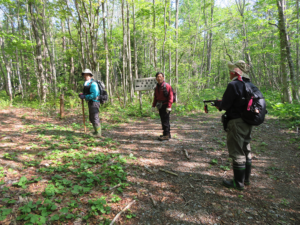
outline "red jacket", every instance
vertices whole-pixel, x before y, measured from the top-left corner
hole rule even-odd
[[[164,81],[160,86],[158,83],[155,89],[154,95],[154,99],[152,107],[155,107],[157,102],[163,102],[163,104],[168,104],[167,108],[171,108],[172,107],[173,99],[173,93],[172,89],[170,85]],[[168,97],[165,97],[164,94],[163,89],[164,91],[164,84],[166,84],[166,88],[169,94]]]

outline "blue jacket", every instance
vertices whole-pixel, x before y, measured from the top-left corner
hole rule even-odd
[[[84,86],[84,90],[86,90],[87,90],[89,86],[90,87],[89,91],[87,93],[83,93],[85,94],[85,100],[88,101],[100,102],[100,101],[95,99],[97,98],[95,97],[100,96],[100,91],[98,86],[96,82],[94,82],[94,79],[92,79],[88,81],[85,81]],[[85,92],[87,91],[83,91]]]

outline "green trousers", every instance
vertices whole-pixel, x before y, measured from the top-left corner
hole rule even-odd
[[[233,119],[228,122],[227,133],[227,145],[229,153],[229,157],[233,159],[233,164],[245,164],[246,162],[246,158],[248,159],[252,159],[250,145],[251,137],[252,125],[250,125],[246,123],[240,118],[236,119]]]

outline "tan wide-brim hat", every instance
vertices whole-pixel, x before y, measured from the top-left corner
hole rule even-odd
[[[242,60],[239,60],[233,63],[229,62],[228,63],[228,67],[230,71],[238,73],[239,75],[245,78],[250,79],[250,76],[248,75],[250,70],[250,66],[247,64]]]
[[[90,71],[92,70],[86,69],[82,72],[82,76],[85,74],[91,74],[92,77],[93,75],[94,74]]]

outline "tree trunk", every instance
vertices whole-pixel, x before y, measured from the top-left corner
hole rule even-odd
[[[51,77],[51,81],[53,78],[54,83],[53,85],[55,100],[57,96],[56,79],[56,69],[54,57],[54,43],[52,38],[53,38],[51,34],[51,29],[49,29],[50,31],[50,40],[53,44],[52,50],[53,50],[51,54],[51,47],[48,43],[47,39],[48,35],[46,27],[45,14],[43,14],[43,21],[38,21],[38,22],[40,29],[41,30],[44,37],[45,45],[48,52],[48,53],[50,60],[50,65]],[[45,3],[44,4],[45,6]]]
[[[103,23],[103,32],[104,32],[103,34],[105,50],[105,61],[106,77],[106,83],[107,91],[109,91],[109,53],[107,40],[106,29],[105,13],[104,0],[102,3],[102,7]]]
[[[300,77],[299,71],[300,73],[299,69],[300,65],[299,54],[299,41],[297,41],[296,44],[296,70],[297,80],[297,84],[299,84],[300,82],[299,75]],[[297,0],[296,3],[297,7],[296,5],[297,13],[297,35],[296,37],[298,40],[299,36],[299,22],[300,24],[299,18],[300,20],[299,13],[299,0]],[[298,93],[299,95],[300,93],[300,88]]]
[[[38,30],[36,18],[33,11],[33,7],[32,2],[29,2],[29,8],[32,19],[32,27],[36,42],[36,51],[35,56],[36,54],[36,60],[38,71],[38,76],[40,80],[41,88],[41,98],[42,102],[46,103],[46,88],[45,81],[44,70],[42,62],[42,54],[41,41]]]
[[[280,0],[282,1],[277,1],[277,3],[279,19],[278,25],[280,38],[281,60],[280,59],[281,72],[282,80],[283,88],[282,86],[283,96],[283,102],[287,102],[291,103],[292,100],[289,86],[287,70],[287,65],[286,61],[287,57],[287,46],[285,30],[285,24],[284,15],[283,13],[285,5],[285,0]]]
[[[137,46],[136,35],[135,18],[135,5],[133,1],[132,3],[133,20],[133,29],[134,45],[134,67],[135,79],[139,78],[138,77],[138,59]],[[141,91],[138,91],[137,93],[139,96],[140,109],[142,113],[142,95]]]
[[[210,30],[208,35],[207,44],[207,85],[208,89],[210,85],[211,63],[211,56],[212,42],[212,38],[213,34],[211,28],[212,30],[213,14],[214,4],[214,0],[212,0],[211,9],[211,19]]]
[[[74,0],[75,5],[77,12],[78,16],[79,28],[78,32],[80,37],[80,41],[81,57],[81,65],[83,66],[82,70],[84,70],[86,67],[86,63],[84,49],[83,35],[82,26],[83,26],[82,23],[81,15],[79,10],[77,0]]]
[[[63,52],[62,56],[62,60],[64,72],[64,80],[65,84],[67,80],[67,65],[66,61],[67,63],[66,48],[66,39],[65,32],[66,34],[65,29],[65,21],[63,20],[61,20],[62,34],[63,34],[62,39],[62,52]]]
[[[178,78],[179,80],[178,75],[178,21],[179,5],[179,0],[176,0],[176,14],[175,29],[176,43],[176,47],[175,64],[175,69],[176,85],[176,91],[178,94],[178,81],[179,83]]]
[[[16,48],[15,52],[16,56],[16,70],[19,82],[19,89],[21,93],[22,99],[24,98],[23,87],[23,83],[21,77],[20,69],[19,58],[19,52]],[[17,1],[18,9],[17,18],[17,22],[19,28],[19,5]],[[11,20],[12,32],[15,35],[13,22]],[[20,28],[18,33],[21,38],[20,34]],[[21,54],[20,55],[21,57]]]
[[[235,0],[236,2],[237,7],[240,14],[242,18],[243,25],[243,29],[242,30],[244,38],[243,43],[244,43],[243,48],[243,52],[245,56],[247,62],[250,66],[250,73],[256,82],[257,80],[255,74],[252,68],[252,62],[248,48],[248,44],[247,33],[246,25],[244,16],[244,12],[246,4],[245,0]]]
[[[156,34],[155,30],[156,26],[156,15],[155,4],[155,0],[153,0],[153,30],[152,34],[153,40],[153,51],[154,67],[156,71],[157,69],[157,63],[156,48]]]
[[[171,66],[172,64],[172,58],[171,47],[169,43],[169,83],[171,86],[171,80],[172,82],[171,78],[172,70],[171,72],[172,68]],[[171,12],[172,4],[171,0],[170,0],[169,13],[169,19],[168,24],[170,28],[171,25]],[[169,38],[171,41],[171,32]]]
[[[9,94],[9,90],[7,85],[8,85],[5,72],[3,69],[2,64],[3,59],[1,62],[0,60],[0,68],[2,73],[3,79],[4,83],[3,81],[5,89],[7,96],[11,96]],[[2,40],[0,37],[0,45]],[[1,61],[1,56],[0,59]]]
[[[130,99],[132,103],[133,101],[134,92],[133,85],[132,69],[131,64],[131,49],[130,32],[130,22],[129,5],[127,1],[127,53],[128,67],[127,65],[129,79],[130,83]]]
[[[0,38],[0,42],[2,53],[3,59],[6,69],[6,88],[7,86],[8,94],[10,99],[10,103],[12,106],[13,96],[12,90],[11,75],[11,68],[8,61],[6,57],[6,54],[4,48],[4,40],[1,36]],[[0,24],[0,28],[2,31],[2,27]]]
[[[122,52],[123,68],[122,72],[123,80],[123,88],[124,96],[124,100],[123,102],[125,108],[127,100],[126,83],[126,75],[125,77],[126,69],[126,36],[125,19],[124,10],[125,4],[124,0],[122,0],[121,13],[122,11],[122,18],[123,36],[123,54]]]
[[[164,40],[162,48],[162,54],[163,66],[162,64],[163,70],[164,75],[165,73],[165,47],[166,39],[167,31],[166,22],[167,6],[168,0],[165,0],[164,13]]]
[[[286,24],[284,12],[285,2],[285,0],[279,0],[277,2],[279,17],[279,21],[283,21],[278,23],[282,26],[279,26],[280,32],[281,33],[282,33],[281,37],[283,38],[283,41],[286,48],[287,58],[290,71],[291,79],[292,92],[293,100],[298,102],[299,101],[299,97],[298,94],[299,88],[297,84],[297,78],[294,69],[294,64],[292,58],[288,36],[286,29]]]

